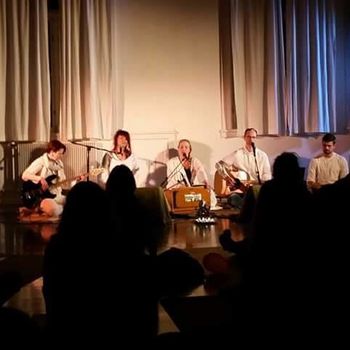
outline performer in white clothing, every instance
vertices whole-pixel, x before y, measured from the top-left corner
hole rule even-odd
[[[227,176],[215,180],[215,188],[218,195],[226,195],[228,196],[234,193],[238,193],[240,198],[233,196],[231,205],[240,207],[242,203],[241,199],[245,191],[244,187],[255,184],[260,184],[272,178],[271,168],[267,154],[256,146],[254,142],[257,136],[257,130],[253,128],[247,128],[244,133],[243,137],[245,142],[244,146],[230,154],[217,164],[217,169],[222,168],[222,164],[227,170]]]
[[[53,182],[63,182],[66,178],[63,163],[61,159],[66,150],[66,146],[58,140],[51,140],[48,145],[46,152],[41,156],[34,160],[24,171],[22,175],[22,179],[24,182],[22,192],[22,198],[24,205],[31,209],[40,208],[40,210],[49,216],[59,216],[62,212],[65,201],[65,197],[62,193],[62,187],[58,186],[49,190],[50,185],[47,181],[49,176],[54,177]]]
[[[208,176],[202,162],[197,158],[192,156],[192,145],[188,139],[181,139],[178,144],[178,156],[170,159],[167,164],[167,177],[163,186],[167,189],[176,188],[186,186],[188,187],[202,185],[206,187],[210,192],[210,204],[212,208],[216,207],[217,200],[214,192],[209,184]]]
[[[164,187],[168,189],[173,188],[185,186],[202,185],[208,186],[209,182],[208,177],[203,165],[199,159],[191,156],[192,148],[190,141],[186,139],[181,139],[178,144],[178,156],[170,159],[167,164],[167,179],[166,183]]]
[[[311,160],[309,165],[307,179],[307,185],[310,190],[317,190],[322,186],[327,184],[331,184],[344,177],[349,173],[348,163],[344,157],[334,152],[336,145],[336,136],[330,133],[328,133],[323,136],[322,141],[322,147],[323,153],[317,156]]]
[[[119,129],[114,136],[114,147],[112,151],[105,154],[102,161],[102,167],[106,169],[100,176],[100,181],[102,185],[105,185],[110,173],[115,166],[120,165],[124,165],[128,167],[132,172],[134,176],[139,168],[136,157],[132,152],[130,137],[129,132]]]

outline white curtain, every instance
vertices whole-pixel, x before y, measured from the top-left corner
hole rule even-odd
[[[4,141],[17,140],[15,141],[38,140],[47,141],[50,137],[50,91],[48,46],[47,5],[45,1],[37,0],[0,0],[0,140]]]
[[[279,7],[281,6],[279,1],[247,0],[249,1],[231,0],[232,46],[234,92],[236,104],[237,128],[241,131],[248,127],[254,127],[262,133],[278,134],[279,126],[279,121],[277,117],[283,110],[283,77],[284,63],[282,59],[283,49],[282,36],[279,36],[281,24]]]
[[[330,131],[343,132],[345,123],[338,123],[337,118],[347,118],[337,112],[336,92],[340,92],[341,87],[336,78],[337,71],[345,73],[345,65],[336,67],[336,56],[341,54],[340,48],[337,48],[336,23],[343,17],[340,10],[337,17],[332,1],[322,0],[287,0],[283,2],[278,0],[220,0],[221,6],[225,2],[229,7],[231,16],[229,22],[219,6],[220,20],[230,26],[230,33],[221,28],[220,33],[223,110],[223,128],[228,136],[234,127],[240,134],[246,127],[256,127],[261,134],[288,135]],[[223,48],[227,40],[231,40],[232,53]],[[230,73],[229,64],[232,64],[232,78],[226,75]],[[227,58],[231,54],[231,61]]]
[[[61,100],[60,105],[60,130],[59,135],[61,139],[102,138],[111,138],[117,128],[121,126],[122,106],[119,85],[120,81],[118,72],[120,68],[119,64],[118,35],[118,1],[108,0],[77,0],[73,1],[67,0],[61,0],[61,67],[60,74],[61,78],[60,89]]]

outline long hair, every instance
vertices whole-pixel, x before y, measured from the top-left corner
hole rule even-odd
[[[114,150],[116,150],[117,146],[117,141],[119,136],[124,136],[126,139],[127,140],[130,151],[130,155],[132,152],[130,136],[129,132],[125,130],[120,129],[115,133],[114,138]]]

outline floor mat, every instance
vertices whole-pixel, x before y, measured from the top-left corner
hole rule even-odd
[[[49,216],[43,213],[39,213],[35,211],[28,209],[24,207],[20,207],[22,208],[19,208],[19,214],[17,217],[19,222],[24,223],[55,223],[59,222],[60,218],[59,217],[55,217]]]

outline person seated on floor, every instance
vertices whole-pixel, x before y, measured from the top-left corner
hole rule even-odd
[[[102,166],[105,170],[101,175],[99,180],[102,187],[105,187],[110,174],[114,168],[119,165],[124,165],[128,167],[132,172],[134,176],[135,176],[139,169],[137,158],[132,150],[130,133],[126,130],[118,129],[114,136],[114,142],[113,149],[109,152],[105,153],[102,160]]]
[[[21,195],[23,203],[27,208],[34,209],[38,209],[42,212],[51,217],[58,217],[62,212],[66,197],[62,193],[62,185],[59,185],[66,180],[62,158],[66,151],[66,146],[58,140],[53,140],[48,143],[46,152],[31,163],[24,171],[22,175],[22,180],[24,181]],[[79,175],[76,180],[81,181],[84,177]],[[75,184],[75,182],[71,182],[71,186]]]
[[[49,341],[61,345],[69,343],[74,345],[85,346],[97,341],[103,349],[110,346],[111,342],[123,343],[125,341],[133,345],[145,344],[157,335],[158,319],[157,299],[150,291],[154,284],[150,279],[146,263],[141,264],[133,245],[127,245],[134,240],[131,236],[135,233],[120,226],[116,227],[112,221],[109,199],[106,192],[95,182],[79,182],[68,194],[57,233],[52,237],[45,250],[43,274],[43,292],[45,300],[47,316],[47,333]],[[119,214],[113,212],[113,217]]]
[[[107,181],[106,190],[110,202],[114,231],[116,235],[116,245],[129,247],[125,254],[127,255],[126,260],[130,261],[129,266],[131,276],[140,276],[134,282],[144,285],[143,290],[144,296],[153,294],[157,298],[178,293],[183,293],[202,283],[204,279],[204,274],[200,263],[187,253],[179,249],[172,248],[158,254],[158,246],[168,234],[170,217],[164,202],[164,195],[160,188],[154,188],[144,191],[137,189],[134,177],[130,169],[124,165],[119,165],[113,169]],[[157,204],[147,201],[160,201]],[[132,273],[133,266],[137,270]]]
[[[143,229],[143,212],[139,204],[135,194],[136,188],[136,181],[130,168],[123,164],[121,165],[116,165],[111,171],[107,180],[106,187],[106,191],[109,202],[112,221],[116,232],[123,232],[128,231],[131,233],[127,235],[118,235],[117,239],[120,240],[119,244],[132,247],[134,248],[130,254],[143,255],[148,243],[146,233]]]
[[[331,184],[344,177],[349,173],[349,170],[347,161],[344,157],[340,155],[335,152],[336,144],[336,136],[330,133],[326,133],[322,138],[322,146],[323,152],[311,160],[308,168],[307,181],[308,188],[313,191],[315,191],[319,189],[323,186],[327,184]]]
[[[226,230],[219,236],[219,240],[223,249],[229,252],[236,253],[243,261],[247,261],[250,257],[253,248],[257,243],[269,245],[275,244],[274,240],[276,240],[282,228],[281,222],[288,223],[283,229],[289,232],[297,231],[300,222],[295,220],[289,220],[290,213],[298,207],[302,209],[302,216],[307,214],[306,206],[311,205],[311,197],[302,178],[297,156],[292,153],[284,152],[276,158],[273,167],[273,179],[265,182],[260,189],[255,206],[255,212],[250,226],[245,230],[246,238],[241,241],[233,241],[230,230]],[[217,262],[212,255],[211,259],[207,261],[208,269],[215,269],[217,263],[221,266],[229,266],[221,261],[227,258],[218,257]],[[304,222],[309,222],[308,216]]]
[[[210,197],[211,207],[216,207],[216,199],[215,194],[210,185],[207,173],[201,161],[192,155],[192,147],[191,142],[187,139],[181,139],[178,144],[178,148],[177,149],[178,155],[170,159],[167,163],[167,177],[164,186],[166,189],[170,189],[182,187],[188,187],[202,185],[210,190]]]
[[[348,206],[345,204],[350,195],[350,173],[344,177],[333,183],[324,185],[317,191],[313,194],[313,198],[315,207],[314,224],[314,232],[318,234],[315,240],[315,246],[317,253],[314,272],[318,281],[318,286],[317,290],[318,300],[322,300],[322,307],[319,307],[317,311],[319,328],[324,330],[328,334],[332,334],[339,338],[339,336],[347,336],[347,331],[346,326],[342,321],[341,315],[345,316],[347,314],[350,288],[348,282],[350,257],[349,259],[349,237],[347,232],[349,212]]]
[[[248,186],[255,184],[259,184],[260,185],[266,181],[271,179],[271,170],[269,160],[267,154],[255,146],[255,141],[257,137],[257,130],[253,128],[247,128],[244,133],[244,146],[225,157],[220,161],[216,165],[217,170],[215,182],[215,189],[217,196],[228,196],[228,202],[231,206],[239,209],[242,207],[243,197],[247,190]]]
[[[309,261],[314,259],[314,246],[317,235],[313,235],[313,221],[312,198],[301,175],[298,158],[295,154],[285,152],[277,157],[273,166],[273,179],[265,182],[262,186],[258,196],[252,230],[247,240],[243,241],[244,247],[231,239],[231,231],[226,231],[220,240],[224,248],[236,253],[233,257],[241,256],[241,284],[225,294],[232,300],[232,310],[235,320],[239,320],[239,326],[244,330],[263,335],[265,340],[273,341],[276,330],[287,339],[294,337],[300,340],[303,334],[309,335],[309,330],[310,321],[313,317],[312,303],[315,295],[312,266]],[[211,256],[207,263],[215,264],[210,269],[218,273],[220,268],[229,275],[229,262],[224,263],[224,258],[219,255],[217,257]],[[232,324],[231,333],[238,325]],[[290,320],[299,320],[291,323]]]

